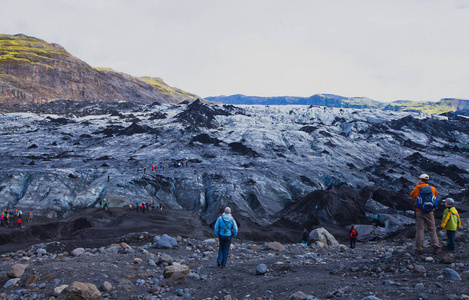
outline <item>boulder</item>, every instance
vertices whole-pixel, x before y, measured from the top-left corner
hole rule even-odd
[[[266,244],[266,248],[267,250],[280,251],[284,251],[285,249],[285,248],[281,243],[277,242],[270,242]]]
[[[168,254],[164,253],[160,255],[158,259],[158,264],[165,263],[169,264],[167,265],[171,265],[173,264],[173,260],[172,256],[171,256]]]
[[[79,256],[83,255],[85,253],[85,249],[83,248],[78,248],[74,249],[71,253],[71,255],[76,257]]]
[[[22,264],[15,264],[11,266],[7,273],[8,277],[13,278],[20,278],[24,273],[28,265]]]
[[[95,285],[90,283],[84,283],[76,281],[62,291],[58,296],[57,300],[73,300],[77,299],[92,300],[97,300],[101,299],[101,294]]]
[[[348,251],[348,247],[346,245],[340,244],[339,247],[339,251],[342,252],[346,252]]]
[[[440,263],[443,264],[451,264],[456,260],[452,257],[447,255],[445,256],[440,259]]]
[[[307,296],[306,294],[300,291],[297,292],[291,295],[288,299],[291,300],[305,300]]]
[[[169,278],[169,282],[170,286],[172,286],[180,283],[185,281],[185,279],[189,276],[190,272],[190,270],[188,266],[179,264],[178,263],[174,263],[173,265],[165,267],[163,273],[164,278]]]
[[[127,244],[128,243],[122,242],[119,244],[122,249],[131,249],[131,247]]]
[[[135,263],[133,264],[138,264],[142,263],[143,260],[141,258],[135,257],[133,262]]]
[[[443,277],[445,281],[452,281],[450,282],[460,281],[461,279],[460,275],[454,270],[449,268],[445,268],[443,271]]]
[[[59,286],[55,288],[54,287],[53,294],[56,298],[63,290],[69,286],[69,285],[64,284]]]
[[[330,247],[338,247],[339,245],[338,241],[335,239],[336,238],[325,229],[321,227],[314,230],[309,234],[310,241],[314,242],[318,241],[323,243],[327,246]]]
[[[204,244],[209,245],[215,246],[217,243],[218,242],[214,239],[205,239],[203,242]]]
[[[173,248],[177,246],[177,241],[175,238],[171,237],[166,234],[164,234],[158,241],[156,245],[157,248],[165,248],[169,249]]]
[[[104,281],[103,286],[102,284],[102,289],[104,292],[108,292],[113,288],[112,284],[107,281]]]
[[[13,278],[9,280],[4,284],[3,288],[5,289],[8,288],[12,286],[15,286],[20,279],[21,278]]]
[[[421,273],[426,273],[426,270],[424,266],[422,265],[415,265],[414,268],[414,272]]]
[[[168,266],[165,267],[163,273],[164,278],[168,278],[172,276],[175,273],[183,273],[186,277],[189,275],[190,271],[189,267],[185,265],[182,265],[178,263],[173,263],[172,265]]]
[[[256,275],[264,275],[267,271],[267,266],[264,264],[259,264],[256,268]]]

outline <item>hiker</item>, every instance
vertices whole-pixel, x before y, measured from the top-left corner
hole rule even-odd
[[[307,245],[309,238],[309,233],[308,233],[306,228],[305,228],[302,235],[302,244],[306,246],[307,246]]]
[[[33,219],[33,215],[32,211],[30,211],[28,221],[28,223],[31,223]]]
[[[0,226],[4,226],[5,222],[5,218],[6,216],[5,212],[2,212],[0,216]]]
[[[17,227],[15,228],[21,228],[21,221],[22,223],[21,215],[19,215],[18,218],[17,223]]]
[[[109,201],[105,199],[104,198],[103,205],[103,210],[107,211],[109,207]]]
[[[230,207],[226,207],[223,214],[218,218],[215,224],[214,230],[215,234],[219,239],[219,250],[217,260],[217,266],[222,268],[226,267],[228,257],[231,243],[233,237],[237,236],[238,228],[236,222],[232,216]]]
[[[132,204],[129,204],[128,208],[129,206],[129,212],[133,211],[132,210]]]
[[[411,197],[416,200],[414,206],[415,206],[416,230],[416,252],[419,254],[423,252],[425,227],[426,226],[430,236],[430,242],[436,254],[441,253],[441,248],[439,244],[439,240],[437,235],[433,211],[438,205],[436,197],[437,193],[435,187],[429,185],[429,175],[423,174],[419,176],[419,180],[415,188],[410,194]]]
[[[446,208],[444,212],[441,224],[442,228],[446,229],[447,233],[448,242],[447,246],[451,251],[455,251],[455,236],[457,228],[461,228],[461,219],[458,212],[454,206],[454,201],[452,198],[448,198],[443,201]]]
[[[351,224],[350,227],[349,231],[350,239],[350,248],[352,248],[352,249],[356,247],[356,242],[358,235],[358,233],[356,229],[354,224]]]

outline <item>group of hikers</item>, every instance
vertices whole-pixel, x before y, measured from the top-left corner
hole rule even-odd
[[[6,209],[1,212],[0,219],[0,226],[10,228],[10,227],[15,228],[23,228],[22,225],[23,215],[22,211],[17,209],[13,212],[13,209],[7,210]],[[33,216],[33,214],[31,210],[29,213],[28,222],[32,222]]]
[[[163,210],[167,209],[167,205],[166,204],[162,204],[156,203],[154,199],[151,203],[149,202],[136,202],[134,207],[132,204],[128,204],[128,208],[131,213],[133,211],[145,213],[146,211],[157,210]],[[102,209],[107,211],[109,208],[109,200],[107,199],[101,199],[98,204]]]
[[[436,225],[434,215],[434,210],[438,207],[437,192],[435,187],[429,185],[429,175],[425,174],[420,175],[418,183],[410,195],[415,200],[416,238],[415,248],[418,254],[422,253],[424,249],[424,241],[425,225],[430,236],[430,243],[433,248],[434,252],[438,254],[442,252],[438,236],[436,230]],[[446,230],[447,236],[447,248],[451,251],[455,251],[455,240],[456,230],[461,227],[461,219],[458,212],[454,206],[455,202],[453,198],[448,198],[443,201],[445,208],[440,226]]]
[[[178,161],[165,164],[164,163],[156,164],[151,166],[151,171],[163,170],[170,169],[186,167],[188,167],[189,161],[187,160],[183,161]],[[147,168],[145,167],[141,169],[137,169],[137,175],[141,170],[145,175]]]
[[[430,243],[433,249],[436,254],[442,253],[442,251],[437,233],[434,215],[434,210],[438,207],[437,192],[435,187],[429,185],[429,174],[421,174],[416,187],[411,191],[410,195],[414,200],[416,230],[415,247],[417,255],[423,253],[424,247],[425,226],[430,236]],[[448,198],[442,201],[445,207],[441,223],[441,227],[446,230],[447,236],[447,249],[451,251],[455,251],[455,242],[456,230],[461,227],[461,219],[457,210],[454,206],[455,202],[453,198]],[[353,223],[349,230],[350,248],[355,248],[358,232]],[[308,230],[304,229],[302,237],[302,244],[307,245],[309,238]]]
[[[155,203],[155,200],[154,200],[150,203],[148,202],[136,203],[135,207],[135,211],[145,213],[146,211],[157,210],[163,210],[167,209],[167,205],[165,204],[161,204]],[[134,209],[131,203],[127,206],[129,207],[129,211],[133,211]]]

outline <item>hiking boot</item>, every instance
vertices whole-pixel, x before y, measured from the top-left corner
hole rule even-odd
[[[217,261],[217,267],[221,267],[221,263],[218,263]]]
[[[441,247],[436,247],[435,246],[434,251],[436,254],[441,254],[442,252],[442,251]]]
[[[416,249],[416,254],[419,255],[423,253],[423,249]]]

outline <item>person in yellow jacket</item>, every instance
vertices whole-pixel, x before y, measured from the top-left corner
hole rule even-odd
[[[455,251],[455,235],[457,228],[461,228],[461,219],[458,212],[454,206],[453,208],[454,202],[453,198],[448,198],[443,201],[446,208],[443,215],[441,226],[442,228],[446,229],[447,233],[448,243],[447,245],[450,250]]]
[[[426,212],[419,208],[418,204],[418,198],[420,194],[420,189],[423,187],[429,187],[429,175],[423,174],[419,176],[419,180],[416,186],[410,195],[413,199],[416,199],[416,205],[415,203],[416,211],[415,217],[416,219],[416,252],[419,254],[423,252],[424,245],[424,241],[425,225],[430,235],[430,242],[436,254],[438,254],[442,252],[436,230],[436,225],[433,212],[434,211]],[[438,196],[435,188],[431,185],[431,190],[434,197]]]

